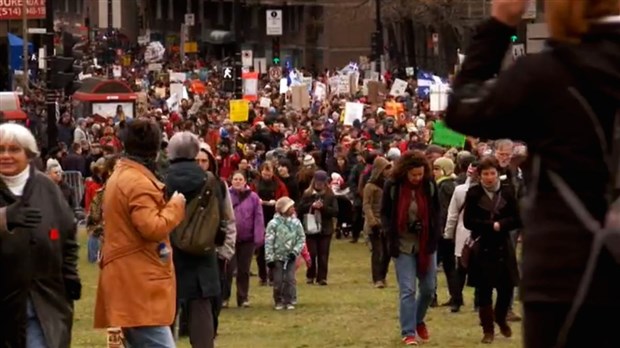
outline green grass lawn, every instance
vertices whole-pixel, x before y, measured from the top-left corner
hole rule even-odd
[[[400,342],[397,307],[398,294],[392,267],[387,289],[373,289],[370,279],[370,253],[364,244],[353,245],[344,241],[334,241],[330,260],[329,287],[305,285],[304,266],[297,273],[299,305],[295,311],[276,312],[272,309],[271,288],[258,286],[257,277],[251,278],[250,297],[252,307],[248,309],[231,308],[223,311],[220,320],[220,330],[216,346],[223,348],[252,348],[358,347],[402,347]],[[459,314],[451,314],[447,308],[430,309],[427,321],[432,341],[423,346],[450,348],[488,346],[479,344],[482,335],[477,316],[472,307],[472,290],[468,288],[465,296],[466,306]],[[86,263],[85,238],[81,238],[82,245],[80,269],[83,285],[83,299],[76,304],[76,313],[73,332],[73,347],[105,347],[105,332],[92,329],[92,322],[98,271],[97,266]],[[513,325],[514,337],[509,339],[498,336],[492,346],[498,348],[522,348],[520,324]],[[440,272],[440,302],[447,300],[445,277]],[[191,347],[186,339],[179,343],[179,347]]]

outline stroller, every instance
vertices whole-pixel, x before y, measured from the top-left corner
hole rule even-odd
[[[348,187],[344,190],[334,192],[337,200],[338,206],[338,217],[336,223],[336,238],[340,240],[343,236],[347,239],[351,234],[353,226],[353,203],[350,197],[350,191]]]

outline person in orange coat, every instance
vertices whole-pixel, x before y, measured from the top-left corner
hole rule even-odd
[[[100,271],[94,318],[94,328],[120,327],[127,342],[134,347],[175,347],[170,326],[173,322],[176,308],[175,277],[169,234],[185,218],[185,198],[182,194],[174,193],[168,202],[164,196],[164,185],[155,177],[156,159],[161,140],[161,132],[154,122],[140,118],[129,125],[125,143],[126,157],[119,160],[112,175],[107,182],[103,200],[104,234],[106,239],[101,252]]]

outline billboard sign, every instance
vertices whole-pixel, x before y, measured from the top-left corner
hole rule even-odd
[[[0,0],[0,20],[11,20],[22,19],[23,2],[26,1],[27,17],[29,19],[42,19],[46,17],[45,4],[46,0]]]

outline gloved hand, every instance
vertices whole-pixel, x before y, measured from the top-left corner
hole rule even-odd
[[[267,263],[267,267],[270,269],[273,269],[275,266],[275,262],[273,261],[271,261]]]
[[[66,278],[64,279],[65,285],[65,291],[68,299],[75,301],[80,299],[81,298],[81,294],[82,286],[81,281],[78,279],[70,279]]]
[[[297,257],[294,253],[290,253],[288,256],[288,262],[295,262],[297,258]]]
[[[6,220],[8,229],[11,230],[19,227],[24,228],[35,228],[41,223],[42,219],[42,215],[40,210],[36,208],[32,208],[28,207],[20,200],[6,207]]]

